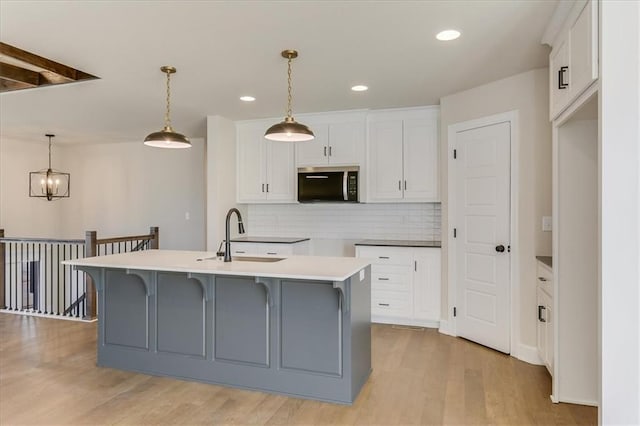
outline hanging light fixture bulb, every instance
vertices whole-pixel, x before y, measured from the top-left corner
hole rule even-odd
[[[167,76],[166,92],[167,90],[166,103],[165,126],[161,131],[152,133],[147,136],[144,141],[144,144],[149,146],[163,148],[191,148],[191,143],[187,137],[174,131],[171,125],[170,112],[170,75],[177,72],[176,68],[171,66],[163,66],[159,69]]]
[[[265,138],[274,141],[294,142],[303,141],[309,141],[314,139],[314,133],[304,124],[296,122],[292,115],[292,110],[291,105],[292,101],[291,68],[292,60],[298,56],[297,50],[285,50],[281,52],[281,56],[288,59],[288,101],[286,115],[283,121],[272,126],[265,132]]]
[[[44,135],[49,138],[48,145],[48,168],[34,172],[29,173],[29,197],[45,198],[49,201],[62,198],[68,198],[70,195],[70,174],[57,171],[51,168],[51,155],[52,139],[56,135],[50,134]]]

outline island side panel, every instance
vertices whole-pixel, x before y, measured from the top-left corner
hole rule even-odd
[[[270,365],[269,355],[270,335],[271,324],[267,296],[265,289],[262,284],[256,283],[255,277],[241,277],[219,276],[215,278],[214,317],[214,360],[221,362],[244,363],[266,367]]]
[[[186,355],[205,357],[205,323],[206,317],[205,292],[202,284],[196,280],[187,278],[184,274],[161,272],[157,273],[156,303],[157,323],[157,351]]]
[[[105,296],[102,317],[104,324],[104,345],[114,345],[142,349],[149,349],[149,324],[148,317],[149,306],[147,286],[139,276],[127,274],[124,270],[114,269],[107,269],[103,290]]]
[[[331,282],[319,282],[296,280],[282,280],[280,290],[281,317],[280,324],[280,348],[281,352],[280,363],[281,368],[336,376],[340,377],[342,373],[343,355],[342,339],[343,329],[342,312],[340,304],[340,295],[333,287]]]
[[[371,356],[371,269],[372,267],[368,266],[360,272],[350,277],[348,287],[350,292],[351,306],[350,317],[351,325],[350,329],[351,333],[351,370],[352,400],[355,400],[361,389],[368,379],[372,371]]]

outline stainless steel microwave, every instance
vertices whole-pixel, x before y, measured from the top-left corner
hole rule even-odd
[[[298,179],[298,201],[302,203],[319,202],[359,202],[359,167],[355,166],[353,167],[327,167],[299,168],[297,173]]]

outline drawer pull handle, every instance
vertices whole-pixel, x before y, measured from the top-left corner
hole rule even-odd
[[[387,256],[379,256],[379,259],[389,259],[389,257]]]
[[[378,303],[379,306],[389,306],[389,304],[387,303]]]
[[[546,307],[541,305],[538,305],[538,320],[541,322],[546,322],[546,319],[542,317],[542,311],[546,310]]]
[[[378,280],[381,281],[389,281],[389,278],[381,277],[379,277]]]
[[[565,89],[567,88],[569,84],[564,81],[565,72],[568,70],[568,66],[561,66],[558,72],[558,89]]]
[[[236,250],[235,253],[239,253],[243,254],[247,252],[244,251]]]
[[[546,278],[542,277],[538,277],[538,280],[542,282],[544,282],[548,281]]]
[[[279,253],[275,252],[267,252],[267,255],[276,255]]]

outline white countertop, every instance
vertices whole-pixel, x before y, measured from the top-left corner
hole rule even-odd
[[[304,256],[290,256],[278,262],[262,262],[240,261],[224,262],[215,258],[215,253],[199,251],[147,250],[143,251],[70,260],[61,263],[68,265],[147,270],[245,276],[258,276],[268,278],[285,278],[313,280],[343,281],[367,266],[371,263],[362,258],[344,257]]]

